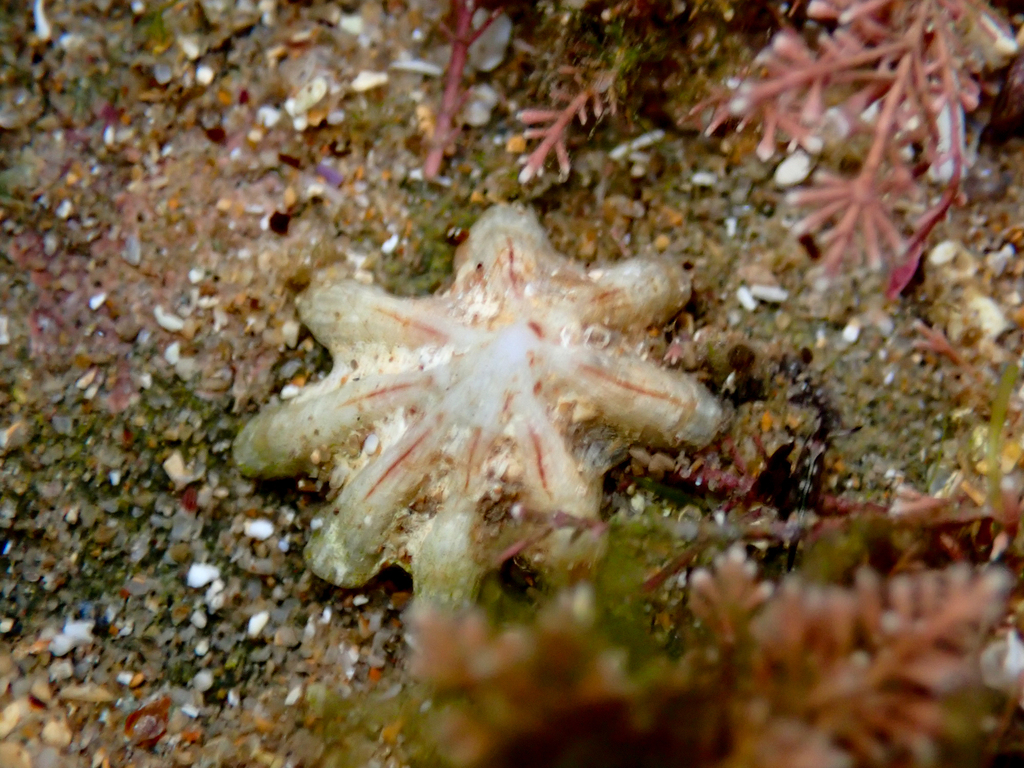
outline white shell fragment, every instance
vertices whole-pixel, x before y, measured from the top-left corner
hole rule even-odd
[[[500,100],[498,93],[488,85],[483,84],[472,87],[466,106],[463,109],[463,118],[466,124],[475,127],[484,127],[491,119],[492,111]]]
[[[783,160],[776,168],[773,179],[776,185],[782,188],[787,188],[801,183],[807,179],[812,167],[811,157],[804,151],[798,149]]]
[[[174,313],[168,312],[160,305],[156,305],[153,311],[154,317],[159,326],[167,331],[174,332],[181,331],[184,327],[184,321],[181,317]]]
[[[957,242],[952,240],[944,240],[933,247],[929,253],[928,258],[929,263],[933,265],[940,266],[951,262],[958,254],[963,247]]]
[[[49,41],[52,36],[52,27],[46,16],[43,0],[35,0],[33,7],[33,17],[36,35],[40,41],[45,42]]]
[[[419,59],[401,59],[393,62],[388,67],[393,70],[409,72],[434,77],[439,77],[444,73],[444,69],[438,65],[431,62]]]
[[[62,631],[51,639],[48,649],[53,656],[62,657],[78,646],[87,645],[93,642],[93,634],[94,622],[90,620],[66,620]]]
[[[359,72],[352,82],[351,85],[352,90],[358,93],[367,91],[384,85],[388,83],[389,78],[387,72],[377,72],[364,70]]]
[[[469,63],[479,72],[490,72],[497,68],[505,58],[507,48],[511,39],[512,23],[509,17],[504,13],[500,13],[489,26],[473,43],[469,48],[468,55]],[[486,20],[490,16],[490,12],[484,8],[480,8],[474,13],[473,22],[475,28],[479,28]]]
[[[967,307],[974,317],[978,326],[985,338],[994,339],[1011,327],[1011,323],[1007,319],[999,304],[990,297],[976,290],[968,290],[967,301]]]
[[[652,146],[663,140],[665,136],[665,132],[659,128],[645,133],[629,141],[618,145],[611,150],[608,154],[609,158],[616,161],[622,160],[632,153]]]
[[[197,479],[197,475],[187,470],[185,464],[184,460],[180,452],[176,450],[163,462],[162,466],[176,488],[180,490],[192,482]]]
[[[253,615],[249,620],[247,626],[247,633],[250,638],[255,638],[259,636],[267,625],[269,621],[270,616],[268,611],[262,611]]]
[[[740,303],[742,307],[748,311],[754,311],[757,307],[757,301],[750,289],[746,286],[741,286],[737,291],[737,299]]]
[[[274,526],[272,522],[264,518],[258,518],[260,519],[248,520],[244,523],[244,532],[247,537],[259,541],[263,541],[271,537],[274,533]]]
[[[293,98],[288,99],[285,104],[286,110],[292,117],[303,115],[327,95],[328,85],[326,78],[322,76],[318,76],[300,88]]]
[[[333,461],[332,484],[342,489],[306,548],[306,559],[316,575],[341,586],[360,587],[388,564],[410,569],[418,595],[456,604],[472,598],[482,577],[510,546],[553,579],[589,567],[600,552],[599,521],[602,476],[618,451],[634,442],[659,449],[706,444],[715,436],[723,419],[721,405],[695,380],[638,357],[647,328],[673,317],[690,297],[690,275],[675,261],[635,258],[593,271],[556,253],[532,211],[501,205],[483,214],[455,255],[455,282],[447,291],[424,298],[398,298],[370,285],[324,273],[298,301],[301,318],[336,361],[332,374],[285,402],[265,408],[236,438],[233,456],[246,474],[273,478],[323,470]]]
[[[749,287],[749,292],[754,298],[767,303],[781,303],[787,300],[789,296],[789,292],[780,286],[760,284],[754,284]]]
[[[193,563],[188,570],[186,577],[186,583],[188,587],[196,589],[205,587],[213,582],[220,577],[220,572],[218,567],[209,564]]]

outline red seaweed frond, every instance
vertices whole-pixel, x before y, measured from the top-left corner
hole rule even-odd
[[[525,139],[541,139],[540,143],[526,158],[518,178],[520,183],[525,184],[542,173],[544,164],[552,149],[557,157],[561,179],[567,178],[571,166],[566,141],[566,132],[575,117],[585,127],[591,115],[596,122],[606,113],[615,114],[617,106],[612,89],[615,76],[606,73],[597,78],[589,87],[583,87],[562,109],[524,109],[518,115],[519,121],[528,126],[540,126],[527,128],[524,132]]]
[[[763,160],[772,156],[780,139],[815,155],[834,144],[854,145],[862,136],[869,147],[857,173],[852,178],[820,172],[810,187],[793,191],[788,198],[792,204],[813,210],[795,226],[797,235],[820,233],[826,266],[834,271],[844,259],[859,251],[872,266],[887,265],[890,273],[888,292],[893,297],[905,288],[915,272],[929,234],[959,196],[960,185],[970,161],[965,140],[966,115],[979,105],[981,73],[1013,56],[1017,47],[1011,30],[983,0],[812,0],[807,7],[808,18],[832,28],[811,41],[792,29],[782,29],[754,62],[759,71],[719,102],[707,129],[711,132],[729,118],[761,124],[762,138],[756,152]],[[937,199],[927,199],[919,178],[924,175],[943,189]],[[907,204],[918,200],[921,212],[911,228],[903,225]]]
[[[708,633],[690,633],[685,619],[677,629],[686,646],[682,660],[631,659],[595,631],[593,596],[583,588],[567,594],[542,612],[534,627],[492,630],[479,613],[457,620],[429,610],[419,615],[414,670],[448,703],[440,742],[456,763],[468,766],[655,765],[846,768],[860,766],[925,764],[948,739],[966,739],[982,716],[976,708],[957,719],[949,697],[980,689],[979,654],[987,634],[1004,609],[1009,580],[1003,570],[973,571],[966,566],[883,579],[872,572],[861,571],[852,587],[812,585],[791,578],[773,594],[738,549],[718,559],[714,568],[691,576],[689,607]]]
[[[452,47],[446,74],[444,91],[437,115],[426,161],[423,170],[423,177],[428,180],[436,178],[440,171],[445,152],[459,133],[455,123],[456,116],[463,104],[465,97],[462,81],[471,46],[501,13],[500,6],[492,11],[479,27],[473,27],[473,17],[482,4],[476,0],[451,0],[450,14],[454,29],[444,29],[450,38]]]

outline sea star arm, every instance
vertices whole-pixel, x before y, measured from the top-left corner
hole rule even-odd
[[[361,343],[375,343],[388,348],[438,347],[453,343],[462,344],[470,331],[450,320],[439,303],[432,298],[412,299],[395,297],[374,286],[368,286],[349,280],[327,282],[311,288],[298,302],[301,317],[314,336],[336,356]]]
[[[672,318],[689,299],[691,288],[690,276],[682,266],[665,259],[633,259],[591,271],[585,280],[573,284],[565,293],[565,301],[584,326],[598,324],[622,330],[641,330],[652,324],[661,324]]]
[[[346,382],[343,387],[305,397],[273,407],[266,408],[246,425],[235,441],[233,448],[234,458],[245,474],[266,477],[285,477],[311,470],[315,465],[313,454],[319,449],[324,460],[333,455],[331,450],[361,426],[368,426],[385,414],[418,401],[436,386],[435,376],[430,372],[415,371],[410,373],[367,377]]]
[[[536,511],[552,512],[559,511],[575,517],[594,518],[599,505],[599,490],[593,478],[585,478],[578,461],[570,452],[564,439],[552,423],[543,406],[533,396],[524,394],[515,399],[519,413],[514,425],[517,443],[522,456],[524,476],[522,483],[525,503]]]
[[[337,500],[331,513],[307,547],[306,557],[312,569],[318,576],[341,586],[359,586],[369,580],[384,564],[381,560],[381,549],[389,530],[429,474],[440,451],[444,431],[439,416],[433,416],[420,420],[396,442],[350,481]]]
[[[716,399],[692,377],[664,370],[645,361],[612,357],[593,352],[572,354],[559,361],[562,386],[580,400],[591,404],[599,413],[598,420],[626,434],[653,445],[669,446],[681,444],[704,445],[713,439],[723,420],[722,410]]]
[[[420,597],[455,606],[471,601],[485,575],[495,564],[481,561],[478,543],[473,533],[479,519],[476,510],[465,506],[465,500],[450,500],[441,505],[434,517],[429,523],[411,564],[411,570],[416,591]]]

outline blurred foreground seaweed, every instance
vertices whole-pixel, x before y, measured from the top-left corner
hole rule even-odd
[[[596,627],[597,612],[591,588],[582,586],[544,607],[532,626],[494,630],[480,612],[457,617],[425,609],[416,618],[414,673],[434,688],[441,703],[436,739],[446,757],[459,766],[763,766],[849,768],[853,766],[966,764],[965,755],[980,760],[980,727],[997,699],[982,688],[978,660],[983,640],[1004,609],[1009,582],[1006,572],[957,566],[884,579],[865,568],[850,587],[813,585],[791,577],[774,590],[738,547],[717,558],[713,570],[696,569],[689,577],[689,599],[677,626],[684,651],[676,660],[661,654],[640,659],[608,641]]]

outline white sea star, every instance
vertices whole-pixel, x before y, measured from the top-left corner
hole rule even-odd
[[[666,260],[631,260],[590,272],[555,252],[532,212],[502,205],[483,214],[456,255],[453,287],[432,297],[405,300],[349,279],[327,279],[309,289],[299,302],[300,315],[315,337],[328,347],[336,365],[328,377],[281,405],[268,407],[245,427],[234,444],[234,456],[246,474],[281,477],[311,470],[333,458],[332,484],[344,486],[305,553],[314,572],[332,583],[350,587],[362,585],[389,563],[411,568],[417,594],[457,603],[471,598],[483,574],[493,568],[497,554],[515,540],[531,542],[522,552],[547,572],[566,573],[593,560],[596,540],[578,523],[598,519],[602,481],[613,447],[630,440],[653,446],[702,445],[712,439],[723,417],[719,403],[693,378],[661,369],[640,357],[644,345],[635,339],[652,323],[665,322],[689,300],[690,281],[685,269]]]

